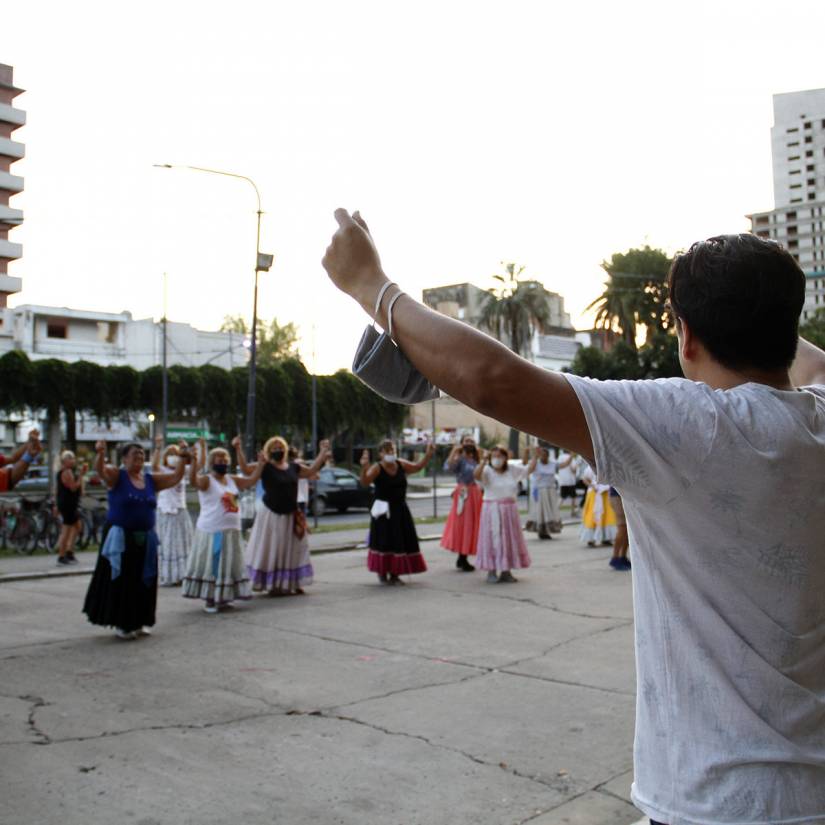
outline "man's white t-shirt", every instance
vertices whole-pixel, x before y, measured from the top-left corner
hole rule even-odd
[[[558,469],[558,481],[561,486],[574,486],[577,480],[576,475],[577,458],[573,458],[568,466]],[[570,453],[561,453],[558,458],[558,463],[561,464],[570,457]]]
[[[636,729],[632,799],[650,818],[673,825],[825,823],[825,385],[784,392],[751,382],[725,391],[682,379],[601,382],[567,375],[584,411],[592,438],[599,481],[613,485],[622,496],[632,548],[637,672]]]

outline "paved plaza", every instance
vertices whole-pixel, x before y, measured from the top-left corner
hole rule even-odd
[[[212,617],[174,589],[161,589],[154,636],[127,643],[88,623],[80,611],[88,575],[0,582],[0,821],[5,825],[92,825],[115,822],[138,825],[304,823],[327,825],[564,825],[630,825],[642,816],[630,803],[635,686],[630,575],[608,568],[609,548],[587,549],[576,541],[577,527],[568,525],[561,541],[528,541],[534,564],[513,584],[486,585],[483,573],[461,574],[435,540],[422,544],[430,570],[401,587],[381,586],[365,568],[365,550],[315,555],[316,581],[304,597],[260,597]],[[424,526],[422,536],[439,530]]]

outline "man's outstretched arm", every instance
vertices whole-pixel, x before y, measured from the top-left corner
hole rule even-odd
[[[796,387],[817,384],[825,385],[825,352],[804,339],[800,337],[795,358],[790,371],[792,382]]]
[[[593,462],[593,446],[581,405],[572,387],[562,375],[541,369],[516,355],[496,340],[460,322],[446,317],[403,295],[393,306],[393,338],[417,369],[446,393],[469,406],[506,424],[582,455]],[[334,213],[339,225],[322,263],[336,286],[356,300],[372,316],[379,289],[388,281],[368,229],[358,213],[353,216],[340,208]],[[382,302],[376,321],[387,328],[386,309],[395,289],[389,289]]]

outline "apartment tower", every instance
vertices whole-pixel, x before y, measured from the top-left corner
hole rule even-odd
[[[825,307],[825,232],[823,228],[823,210],[825,206],[825,88],[773,95],[774,123],[771,134],[775,209],[750,215],[753,233],[761,237],[775,239],[792,253],[806,274],[806,298],[802,315],[803,321],[811,317],[816,310]]]
[[[9,295],[20,291],[22,286],[21,278],[8,276],[8,264],[22,256],[22,245],[9,240],[9,232],[23,222],[23,211],[9,206],[11,197],[23,190],[23,178],[11,173],[11,166],[25,155],[24,145],[12,139],[13,132],[25,124],[26,118],[25,112],[13,106],[13,101],[23,90],[15,87],[13,81],[13,67],[0,63],[0,309],[5,309]]]

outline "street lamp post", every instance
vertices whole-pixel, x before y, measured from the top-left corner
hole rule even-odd
[[[256,455],[255,444],[256,372],[257,346],[257,309],[258,287],[258,273],[262,271],[266,272],[271,268],[274,256],[260,251],[260,238],[262,213],[260,192],[253,180],[247,176],[215,169],[187,165],[179,167],[171,164],[154,164],[155,167],[169,169],[180,168],[244,180],[253,187],[257,201],[256,254],[254,276],[254,286],[249,375],[247,402],[247,416],[245,437],[248,455]]]

